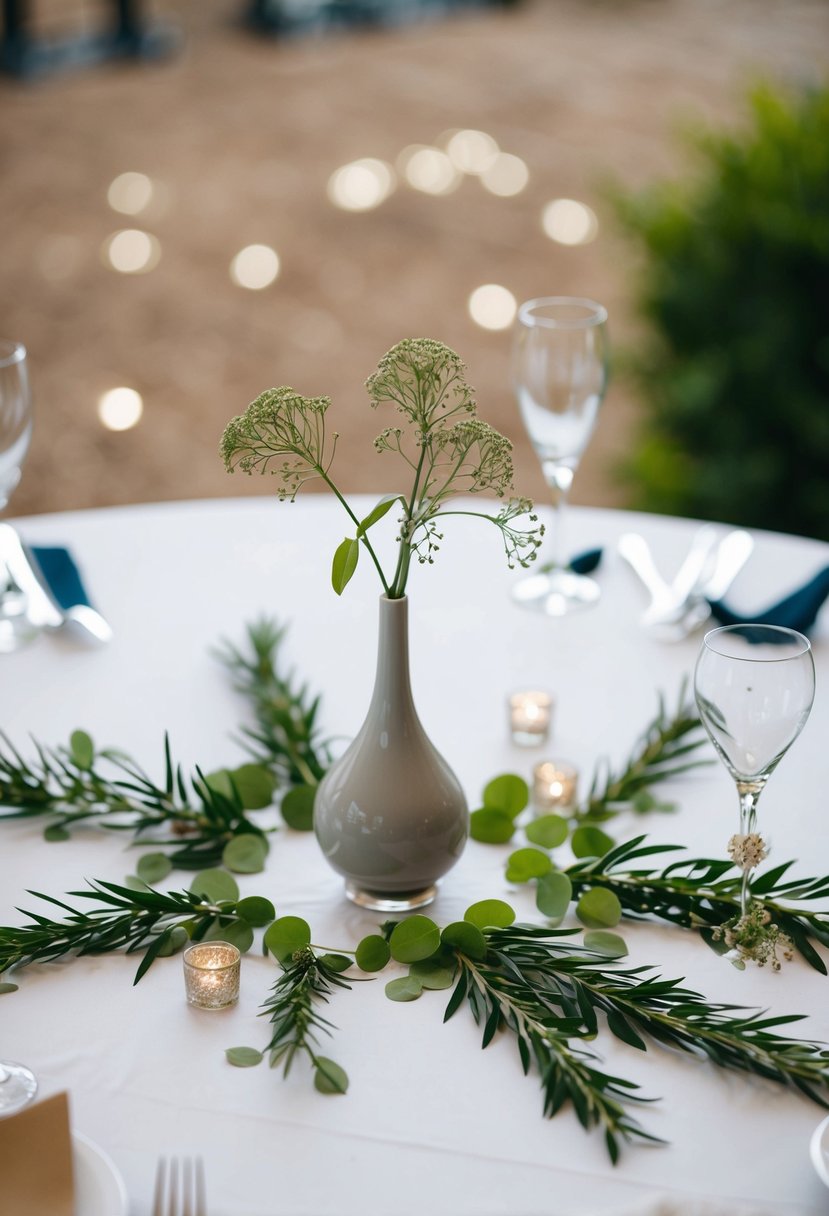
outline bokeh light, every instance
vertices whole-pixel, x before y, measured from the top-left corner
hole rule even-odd
[[[446,145],[446,151],[455,167],[462,173],[477,175],[484,173],[495,161],[499,152],[498,144],[492,136],[482,131],[471,129],[457,130],[449,136]]]
[[[510,197],[518,194],[527,186],[529,179],[529,171],[525,162],[519,157],[512,154],[500,152],[491,163],[481,174],[480,179],[483,186],[493,194],[503,197]]]
[[[108,203],[112,209],[125,214],[134,215],[139,213],[147,207],[153,198],[153,183],[147,175],[138,172],[128,171],[117,176],[110,184],[107,195]]]
[[[103,393],[98,402],[98,415],[101,422],[108,430],[123,431],[132,428],[140,421],[143,411],[143,401],[141,395],[132,388],[120,386]]]
[[[127,229],[114,233],[104,245],[104,258],[113,270],[126,274],[145,273],[153,269],[160,259],[160,245],[156,238],[143,231],[135,229]]]
[[[514,320],[517,309],[517,303],[513,294],[506,288],[497,284],[486,284],[478,287],[471,293],[468,303],[469,312],[473,321],[484,329],[499,330],[508,328]]]
[[[279,274],[280,262],[278,255],[274,249],[264,244],[252,244],[239,251],[235,256],[230,267],[230,276],[235,285],[251,290],[261,290],[272,284]]]
[[[407,183],[413,188],[426,193],[437,195],[447,194],[456,189],[461,180],[461,176],[446,153],[437,148],[424,145],[413,145],[403,150],[398,159],[398,168]]]
[[[372,158],[364,158],[339,167],[331,176],[328,183],[328,197],[335,206],[351,211],[364,211],[374,208],[384,201],[395,187],[395,176],[391,167],[383,161]]]
[[[588,243],[596,238],[599,226],[597,217],[590,207],[576,200],[565,198],[559,198],[547,204],[542,213],[542,224],[544,231],[549,238],[561,244],[572,246]]]

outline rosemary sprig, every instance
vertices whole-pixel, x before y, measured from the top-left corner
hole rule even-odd
[[[105,881],[92,881],[85,890],[69,892],[69,896],[93,901],[90,911],[81,911],[59,899],[32,890],[30,894],[65,911],[68,915],[62,921],[21,909],[31,919],[21,927],[0,926],[0,972],[34,963],[50,962],[67,955],[97,955],[125,949],[128,954],[145,951],[133,981],[137,984],[157,957],[173,953],[189,940],[202,940],[214,926],[227,932],[228,927],[244,921],[233,901],[212,902],[200,894],[189,891],[159,892],[153,889],[135,890]]]
[[[681,845],[647,845],[642,834],[614,848],[601,857],[578,861],[566,869],[576,898],[591,887],[603,887],[618,896],[625,917],[636,919],[657,918],[688,929],[698,930],[708,944],[720,952],[726,948],[716,930],[739,917],[742,873],[727,860],[683,857],[664,868],[635,865],[647,857],[681,851]],[[753,878],[748,889],[753,900],[815,970],[825,975],[828,968],[812,943],[829,946],[829,910],[792,907],[793,902],[809,902],[829,898],[829,876],[792,879],[786,876],[795,862],[787,861]]]
[[[229,840],[247,833],[265,840],[265,832],[248,818],[243,801],[231,777],[225,788],[215,788],[198,767],[187,783],[180,765],[174,764],[167,736],[164,745],[165,782],[160,786],[129,756],[113,750],[96,750],[86,732],[75,731],[68,747],[50,749],[35,741],[36,760],[26,761],[7,737],[0,732],[0,805],[10,808],[0,820],[50,816],[47,832],[50,839],[63,839],[72,826],[91,821],[110,830],[132,830],[140,842],[170,848],[169,860],[181,869],[201,869],[218,863]],[[117,775],[108,775],[101,766],[107,764]]]
[[[295,1057],[300,1053],[307,1055],[314,1069],[314,1085],[323,1092],[345,1093],[349,1081],[343,1070],[331,1060],[318,1054],[319,1034],[330,1035],[334,1027],[315,1007],[318,1003],[327,1003],[334,987],[350,989],[352,985],[332,968],[308,946],[294,952],[282,973],[272,986],[271,993],[263,1006],[263,1014],[267,1013],[274,1030],[266,1049],[271,1067],[282,1064],[283,1076],[287,1077]]]
[[[272,618],[264,617],[246,626],[246,651],[224,640],[214,653],[231,675],[234,687],[251,702],[257,726],[242,728],[246,743],[255,761],[269,768],[279,785],[317,785],[331,761],[328,746],[320,737],[317,723],[320,695],[311,697],[307,685],[298,685],[293,672],[285,672],[280,665],[280,649],[287,629]]]
[[[575,819],[597,823],[613,818],[621,810],[631,809],[639,813],[654,810],[673,810],[672,804],[657,802],[648,792],[653,786],[710,762],[693,754],[708,741],[692,702],[688,699],[686,682],[682,681],[676,709],[672,714],[666,707],[664,698],[660,693],[658,713],[637,741],[627,761],[620,771],[614,772],[607,761],[599,763],[595,769],[588,794],[573,814]]]

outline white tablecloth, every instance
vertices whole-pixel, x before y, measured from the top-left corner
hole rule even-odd
[[[465,1010],[442,1026],[446,993],[429,993],[413,1004],[391,1004],[382,991],[393,970],[334,999],[329,1013],[338,1030],[329,1052],[350,1074],[347,1097],[319,1096],[301,1061],[287,1082],[266,1067],[234,1070],[223,1059],[227,1046],[265,1046],[269,1026],[256,1015],[277,973],[256,949],[243,962],[241,1001],[231,1012],[201,1014],[184,1003],[180,958],[159,961],[134,989],[135,959],[107,956],[28,968],[0,1008],[1,1052],[36,1069],[43,1094],[69,1089],[75,1127],[107,1149],[126,1179],[134,1216],[148,1216],[155,1159],[162,1151],[206,1156],[211,1216],[404,1216],[579,1216],[652,1211],[660,1197],[685,1211],[814,1215],[827,1211],[827,1193],[809,1167],[808,1138],[822,1113],[804,1097],[655,1047],[643,1055],[603,1033],[596,1045],[612,1070],[637,1081],[661,1102],[641,1112],[646,1127],[671,1142],[666,1148],[627,1148],[614,1170],[597,1135],[585,1134],[570,1111],[545,1121],[537,1077],[523,1078],[514,1043],[505,1035],[481,1054],[479,1033]],[[378,585],[367,561],[339,601],[327,582],[331,555],[347,529],[336,503],[311,496],[293,506],[259,498],[108,510],[18,521],[30,543],[69,543],[96,602],[116,630],[111,646],[93,651],[54,634],[0,661],[0,723],[25,753],[29,735],[54,745],[82,726],[101,744],[124,748],[160,778],[164,729],[184,767],[232,765],[245,757],[233,733],[249,714],[209,650],[223,636],[241,641],[244,623],[265,612],[291,624],[284,656],[324,699],[321,723],[332,736],[352,735],[362,720],[373,681]],[[638,627],[643,591],[614,552],[620,532],[636,528],[649,537],[659,563],[672,574],[695,531],[692,522],[585,509],[571,512],[570,547],[605,546],[599,607],[563,621],[514,608],[497,533],[477,521],[453,520],[434,567],[414,569],[410,582],[413,686],[423,724],[462,780],[473,808],[487,779],[502,771],[529,773],[540,757],[567,757],[587,775],[600,755],[621,761],[655,711],[658,689],[674,702],[682,678],[691,673],[701,637],[672,646],[653,641]],[[754,968],[740,974],[691,935],[655,924],[625,928],[633,964],[654,964],[715,999],[809,1014],[802,1033],[829,1040],[829,981],[796,960],[778,974]],[[759,821],[772,840],[775,860],[802,858],[801,874],[829,871],[825,808],[829,657],[826,614],[814,637],[819,689],[811,719],[762,796]],[[38,905],[26,889],[59,895],[94,877],[120,881],[134,870],[135,856],[122,837],[88,829],[64,844],[44,844],[37,820],[0,828],[0,920],[10,924]],[[310,836],[283,830],[274,838],[266,872],[239,880],[244,893],[269,895],[280,913],[303,915],[325,947],[353,946],[379,919],[350,905]],[[724,769],[716,765],[665,790],[682,804],[678,814],[613,824],[618,840],[645,828],[654,839],[720,857],[736,824],[736,795]],[[755,553],[729,597],[739,609],[759,610],[827,564],[827,545],[758,533]],[[536,919],[531,891],[509,888],[503,877],[504,848],[470,843],[431,911],[444,924],[478,897],[506,897],[524,919]],[[516,749],[507,736],[505,698],[521,687],[546,687],[556,696],[554,741],[541,753]],[[187,875],[175,873],[168,885],[186,885]]]

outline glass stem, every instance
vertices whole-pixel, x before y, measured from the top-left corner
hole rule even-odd
[[[762,787],[758,788],[756,784],[737,782],[740,807],[740,833],[745,836],[756,831],[756,812],[757,804]],[[741,895],[741,918],[745,918],[749,903],[749,887],[752,869],[746,868],[742,872]]]
[[[551,555],[549,561],[542,567],[543,571],[567,568],[568,562],[564,542],[567,497],[573,480],[573,470],[566,465],[547,465],[543,470],[551,493],[553,510],[553,514],[549,529],[548,551]]]

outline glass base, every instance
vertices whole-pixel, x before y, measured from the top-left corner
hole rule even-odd
[[[0,1061],[0,1116],[12,1114],[26,1106],[34,1097],[38,1088],[37,1079],[28,1067],[9,1061]]]
[[[516,583],[512,591],[512,598],[518,605],[540,611],[551,617],[561,617],[573,612],[596,604],[600,597],[600,588],[594,580],[563,568],[558,568],[546,573],[537,573]]]
[[[27,606],[25,597],[19,594],[6,592],[0,595],[0,653],[10,653],[25,647],[39,635],[40,629],[29,620],[26,611]]]
[[[424,907],[432,903],[437,895],[437,885],[433,884],[418,890],[394,892],[378,892],[365,889],[351,881],[347,881],[345,887],[347,898],[358,906],[369,910],[381,912],[406,912]]]

